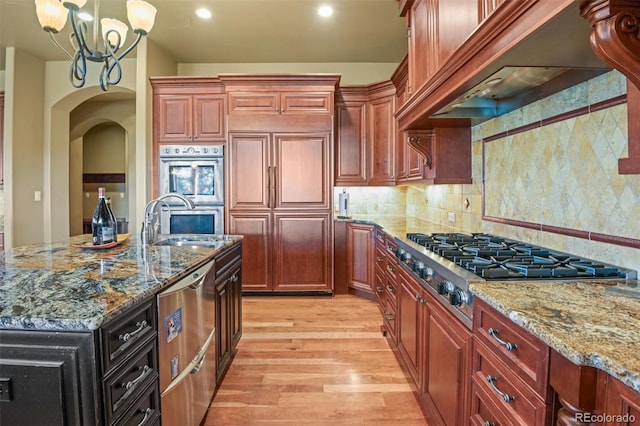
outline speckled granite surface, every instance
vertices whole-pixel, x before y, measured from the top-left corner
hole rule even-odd
[[[602,369],[640,393],[640,290],[638,281],[595,281],[559,281],[495,282],[474,283],[470,285],[471,291],[514,322],[542,340],[572,362],[579,365],[587,365]]]
[[[136,236],[111,249],[99,250],[77,248],[79,244],[90,240],[89,234],[70,238],[66,241],[15,248],[0,255],[0,328],[11,329],[36,329],[78,331],[96,330],[103,323],[138,301],[158,292],[185,275],[185,271],[203,263],[225,248],[152,246],[143,248]],[[225,247],[236,244],[242,239],[238,236],[225,236]]]
[[[575,364],[592,366],[605,371],[640,393],[640,281],[608,280],[590,280],[586,281],[484,281],[470,282],[470,290],[478,297],[540,339]],[[410,218],[387,216],[354,216],[350,221],[380,225],[390,235],[404,237],[407,232],[450,232],[455,230],[433,223]]]

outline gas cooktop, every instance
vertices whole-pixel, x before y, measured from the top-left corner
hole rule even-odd
[[[488,280],[513,279],[548,279],[631,278],[636,278],[636,272],[596,261],[518,241],[483,233],[466,234],[462,233],[408,233],[406,238],[435,253],[478,276]]]

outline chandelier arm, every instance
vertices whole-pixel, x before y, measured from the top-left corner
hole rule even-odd
[[[122,68],[119,59],[116,55],[117,47],[114,51],[109,43],[105,43],[105,59],[104,64],[101,70],[100,83],[102,90],[106,91],[109,86],[118,84],[122,77]],[[111,76],[115,71],[115,77]]]
[[[135,48],[140,41],[144,35],[140,32],[136,32],[137,36],[133,43],[117,57],[118,61],[122,59]]]
[[[80,88],[84,86],[86,78],[86,58],[84,54],[81,50],[77,50],[75,56],[72,61],[70,69],[70,73],[69,77],[72,85],[76,88]]]
[[[49,33],[51,39],[55,46],[65,54],[69,60],[73,60],[73,55],[58,42],[53,33],[54,32],[49,31],[48,33]]]
[[[89,49],[86,43],[85,34],[87,30],[87,25],[85,22],[81,22],[79,26],[75,19],[75,14],[72,9],[69,9],[69,18],[71,22],[74,35],[78,43],[77,50],[82,52],[82,56],[91,55],[92,53],[91,49]]]

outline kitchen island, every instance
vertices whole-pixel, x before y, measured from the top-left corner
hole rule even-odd
[[[222,236],[216,247],[144,245],[135,237],[109,249],[100,250],[89,247],[90,235],[83,235],[57,242],[20,247],[5,252],[0,257],[0,422],[14,425],[61,424],[123,424],[134,419],[145,424],[156,424],[159,420],[158,357],[158,325],[156,295],[212,259],[224,258],[230,251],[240,253],[241,236]]]

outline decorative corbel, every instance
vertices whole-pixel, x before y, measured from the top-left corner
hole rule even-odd
[[[425,165],[428,169],[432,169],[433,165],[432,154],[432,145],[433,131],[426,131],[422,130],[418,131],[412,130],[408,130],[404,133],[406,133],[407,143],[414,149],[424,156],[425,160]]]
[[[627,89],[628,128],[628,158],[619,159],[618,168],[620,174],[640,174],[640,124],[637,119],[640,112],[640,0],[579,0],[580,14],[588,21],[592,28],[590,36],[590,41],[592,48],[599,58],[626,76],[628,80]]]

